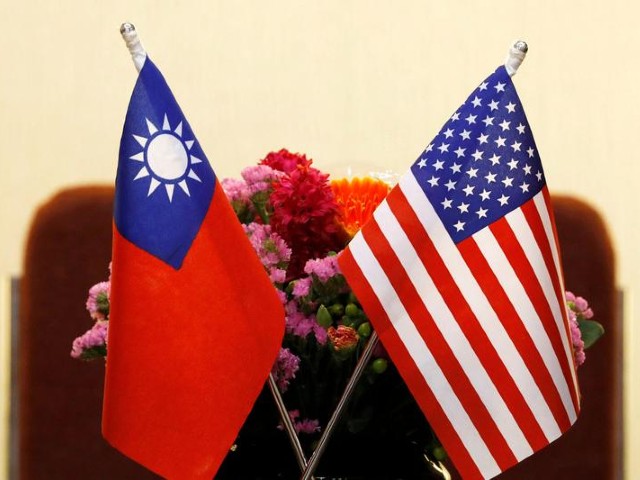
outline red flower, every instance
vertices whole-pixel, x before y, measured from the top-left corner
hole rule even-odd
[[[343,248],[346,240],[344,231],[338,223],[339,213],[332,191],[328,183],[329,176],[310,166],[311,160],[291,154],[284,149],[276,154],[270,154],[263,162],[278,157],[282,162],[281,168],[288,168],[292,165],[288,161],[294,156],[298,161],[294,169],[275,183],[270,199],[273,211],[269,221],[272,227],[285,241],[292,251],[288,272],[288,278],[299,276],[302,272],[305,264],[309,259],[322,257],[331,251],[337,251]]]
[[[331,326],[327,331],[328,336],[336,352],[349,351],[355,348],[359,340],[359,337],[355,329],[351,327],[343,325],[339,325],[337,329]]]
[[[292,153],[285,149],[281,149],[280,151],[270,153],[259,163],[288,174],[300,167],[306,168],[310,167],[312,161],[302,154]]]

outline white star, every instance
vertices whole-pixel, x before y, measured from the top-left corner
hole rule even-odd
[[[509,130],[510,122],[503,120],[504,121],[499,124],[503,131]]]
[[[485,125],[485,127],[488,127],[489,125],[493,125],[493,123],[494,117],[491,117],[487,115],[482,121]]]
[[[451,191],[451,190],[455,189],[456,183],[451,180],[451,179],[444,185],[447,187],[447,191]]]
[[[497,147],[504,147],[505,145],[506,139],[500,136],[495,141]]]
[[[478,140],[480,144],[481,145],[488,142],[488,135],[484,134],[482,134],[478,137],[477,141]]]
[[[444,162],[441,160],[437,160],[433,165],[436,171],[443,169]]]
[[[542,179],[542,172],[540,171],[539,170],[536,174],[536,179],[537,177],[538,181],[541,181]]]
[[[452,171],[452,173],[460,173],[461,169],[461,165],[456,163],[453,164],[453,165],[449,167]]]
[[[466,173],[468,174],[470,178],[477,178],[477,175],[478,169],[470,168]]]
[[[531,147],[530,146],[527,150],[527,151],[529,158],[532,158],[534,155],[535,150]]]
[[[476,95],[472,101],[472,105],[473,103],[474,108],[477,107],[481,106],[481,99],[478,97]]]
[[[477,115],[473,115],[469,114],[465,119],[468,123],[469,124],[473,124],[477,123],[475,121],[477,117]]]
[[[429,153],[428,152],[432,151],[433,147],[433,144],[431,143],[426,147],[425,152],[425,153]]]
[[[432,176],[427,182],[428,183],[433,187],[434,187],[438,186],[439,178],[439,177]]]
[[[494,100],[491,102],[490,102],[489,106],[492,112],[498,109],[499,102],[498,102]]]
[[[489,159],[491,162],[493,166],[494,166],[500,163],[500,156],[494,153],[490,159]]]
[[[445,137],[445,138],[449,138],[453,136],[454,130],[450,128],[449,128],[443,133]]]
[[[531,169],[532,167],[528,164],[526,164],[523,168],[524,173],[527,175],[531,174]]]
[[[464,129],[460,134],[463,140],[469,140],[470,138],[470,134],[471,132]]]
[[[519,127],[516,127],[519,133],[520,134],[524,134],[525,130],[526,127],[522,124],[521,123],[517,126]]]
[[[483,152],[477,149],[476,150],[471,156],[474,158],[475,161],[478,161],[482,159]]]
[[[520,151],[521,143],[522,142],[514,142],[511,146],[514,152],[516,151]]]
[[[467,185],[464,189],[461,189],[465,192],[466,196],[468,196],[472,195],[475,188],[475,186],[472,186],[468,184]]]
[[[479,194],[481,198],[482,201],[488,200],[490,197],[491,192],[486,190],[487,189],[483,189],[483,191]]]
[[[516,105],[511,102],[508,103],[505,108],[507,109],[509,113],[514,113]]]
[[[499,83],[494,86],[494,87],[496,90],[496,92],[504,92],[506,84],[504,83],[499,82]]]
[[[463,157],[466,149],[461,147],[458,147],[458,149],[456,149],[454,153],[456,153],[457,157],[458,158]]]
[[[480,208],[476,213],[478,216],[478,218],[486,218],[488,210],[483,208]]]
[[[454,226],[455,227],[457,232],[459,232],[463,230],[464,228],[465,222],[458,221]]]
[[[449,144],[441,143],[442,144],[438,147],[438,151],[439,149],[441,153],[448,152],[448,150]]]
[[[512,187],[513,179],[514,178],[508,177],[507,177],[501,181],[504,185],[506,187]]]
[[[489,173],[484,177],[487,181],[487,183],[493,183],[496,181],[495,176],[496,178],[496,174],[492,173]]]
[[[505,196],[504,193],[498,200],[501,206],[508,204],[509,196]]]
[[[488,85],[486,81],[484,82],[478,87],[480,91],[482,91],[486,90]]]
[[[521,189],[523,194],[524,193],[528,193],[529,189],[529,184],[528,184],[524,182],[519,186]]]
[[[452,200],[446,198],[440,203],[442,204],[444,209],[452,208]]]
[[[426,165],[426,159],[423,158],[422,157],[418,163],[418,165],[421,169],[425,167]]]
[[[468,213],[468,210],[469,204],[467,204],[463,202],[457,207],[460,211],[460,213]]]
[[[510,168],[510,170],[513,170],[517,168],[518,161],[512,158],[507,164]]]
[[[459,112],[455,112],[452,116],[450,120],[453,121],[455,121],[459,120]]]

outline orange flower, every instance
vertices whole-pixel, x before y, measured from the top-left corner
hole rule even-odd
[[[353,237],[368,220],[372,215],[375,209],[387,195],[390,189],[389,185],[381,180],[370,177],[361,178],[357,177],[352,179],[346,179],[332,180],[331,187],[340,212],[340,220],[343,228],[350,237]]]

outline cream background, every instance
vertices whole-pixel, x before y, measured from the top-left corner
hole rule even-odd
[[[635,223],[640,209],[634,190],[640,171],[637,142],[640,72],[635,51],[640,43],[640,4],[629,0],[598,0],[590,2],[557,2],[546,0],[443,1],[409,0],[391,2],[358,0],[188,1],[115,0],[108,2],[69,0],[64,2],[0,0],[0,276],[20,273],[24,238],[34,209],[61,187],[92,182],[111,183],[114,175],[122,123],[136,74],[117,29],[123,20],[135,23],[145,46],[167,78],[220,177],[235,175],[271,150],[284,147],[309,154],[319,167],[364,163],[405,171],[446,119],[476,85],[502,61],[512,41],[521,37],[530,44],[530,53],[515,80],[534,131],[552,191],[583,195],[606,216],[617,247],[619,283],[627,293],[626,358],[626,479],[638,478],[640,467],[640,421],[629,413],[640,399],[639,369],[640,337],[631,306],[640,286],[639,234]],[[2,320],[0,344],[6,340],[6,319]],[[6,411],[6,401],[1,396],[0,412]]]

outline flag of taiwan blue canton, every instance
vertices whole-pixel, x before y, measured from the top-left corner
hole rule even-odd
[[[115,198],[110,322],[103,418],[103,435],[113,446],[153,471],[169,479],[212,479],[227,453],[261,389],[277,355],[284,329],[284,311],[278,296],[226,198],[190,126],[157,67],[147,58],[134,88],[125,121],[120,149]]]
[[[504,66],[499,68],[475,89],[464,104],[452,116],[338,259],[345,275],[406,382],[460,473],[466,479],[493,477],[556,439],[575,422],[579,409],[579,396],[563,292],[560,258],[546,181],[533,135],[514,86]]]

